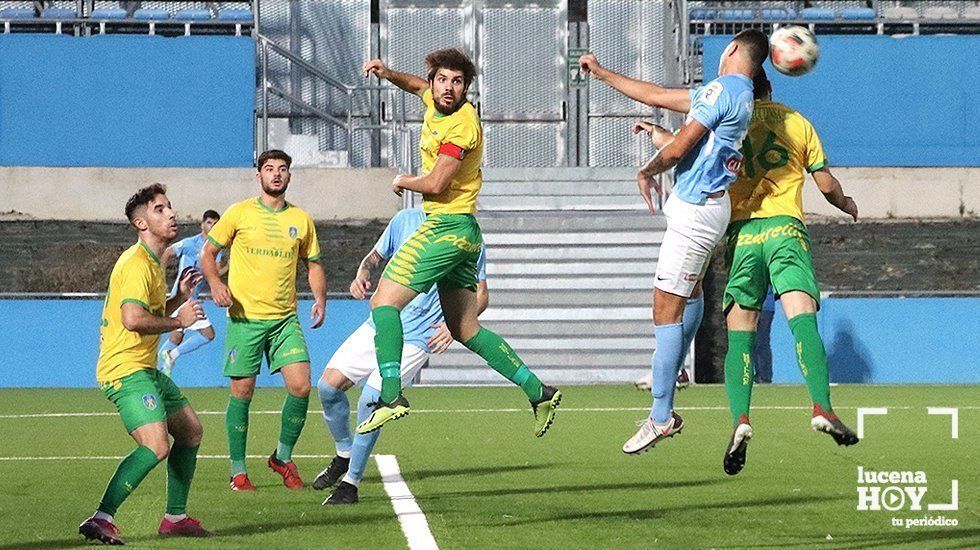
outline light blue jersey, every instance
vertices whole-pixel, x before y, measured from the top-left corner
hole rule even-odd
[[[685,202],[704,205],[707,195],[727,189],[736,178],[742,163],[741,144],[747,132],[753,109],[753,85],[751,79],[741,74],[720,76],[706,85],[691,91],[692,106],[685,123],[696,120],[708,129],[708,133],[676,166],[673,193]]]
[[[431,326],[444,321],[437,285],[433,286],[427,293],[420,294],[401,311],[404,342],[415,345],[424,350],[429,351],[427,342],[437,330]],[[374,251],[387,260],[391,258],[401,246],[425,220],[425,215],[421,208],[403,209],[393,217],[374,247]],[[478,259],[478,281],[486,281],[486,254],[484,245]],[[374,328],[373,322],[369,316],[367,323]]]
[[[207,239],[199,233],[193,236],[183,239],[174,243],[171,247],[178,260],[177,278],[175,279],[170,296],[177,294],[180,276],[186,268],[192,268],[201,269],[200,262],[200,256]],[[190,297],[197,300],[202,288],[206,283],[202,280],[193,290]],[[216,259],[220,260],[221,256],[221,251]]]

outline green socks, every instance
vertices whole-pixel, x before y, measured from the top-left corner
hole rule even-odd
[[[232,465],[232,476],[246,472],[245,462],[250,400],[241,399],[231,396],[229,401],[226,413],[226,427],[229,449],[229,453]]]
[[[796,343],[796,353],[799,366],[804,377],[812,402],[818,405],[827,413],[833,413],[830,401],[829,375],[828,366],[823,343],[817,328],[816,314],[810,313],[804,313],[791,318],[788,322]]]
[[[375,348],[377,361],[382,379],[381,400],[387,403],[393,402],[401,392],[400,365],[403,348],[403,332],[399,310],[391,306],[381,306],[372,310],[372,319],[375,325]]]
[[[98,509],[100,511],[110,515],[115,515],[119,507],[136,488],[146,476],[160,461],[152,450],[145,446],[139,446],[126,457],[118,466],[107,486]]]
[[[726,391],[733,420],[733,427],[737,427],[743,415],[747,418],[749,413],[754,375],[754,368],[751,361],[752,352],[754,348],[756,337],[756,331],[728,331],[728,347],[725,359],[725,381]]]
[[[171,448],[168,458],[167,501],[166,513],[175,515],[184,514],[186,510],[186,504],[191,483],[196,467],[197,455],[199,446],[189,447],[174,443]]]
[[[276,458],[283,462],[290,462],[292,452],[305,424],[308,409],[309,397],[297,397],[287,392],[287,395],[282,410],[279,442],[276,453]]]
[[[530,401],[534,402],[540,399],[542,395],[542,383],[524,364],[507,342],[498,335],[488,329],[482,328],[477,334],[464,343],[466,347],[480,356],[496,371],[512,382],[521,387]]]

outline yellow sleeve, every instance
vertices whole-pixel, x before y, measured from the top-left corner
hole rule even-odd
[[[307,222],[309,229],[306,233],[306,236],[301,243],[300,250],[300,257],[308,261],[318,261],[321,256],[321,249],[317,237],[315,225],[311,217],[307,216]]]
[[[212,228],[207,237],[208,241],[220,248],[226,248],[230,245],[234,238],[240,216],[240,212],[239,203],[229,207]]]
[[[827,165],[827,159],[818,135],[809,121],[805,121],[805,125],[806,171],[811,173]]]
[[[472,151],[477,147],[481,138],[479,121],[467,119],[449,129],[442,141],[442,144],[450,143],[466,151]],[[440,153],[445,152],[440,148]]]
[[[153,312],[149,304],[151,291],[150,286],[151,282],[151,278],[150,274],[146,268],[133,261],[121,267],[123,268],[118,272],[119,279],[116,284],[116,295],[120,297],[120,307],[127,302],[136,303],[148,311]]]
[[[433,92],[432,92],[431,88],[426,88],[423,92],[421,96],[422,101],[427,108],[434,108]]]

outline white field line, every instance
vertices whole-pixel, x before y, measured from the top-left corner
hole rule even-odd
[[[410,550],[437,550],[438,546],[430,530],[425,516],[401,475],[398,463],[394,455],[374,455],[384,488],[389,497],[406,539]]]
[[[62,418],[83,417],[118,417],[118,412],[63,412],[54,413],[2,414],[0,419]],[[529,408],[472,408],[468,409],[412,409],[411,414],[448,414],[471,413],[523,413],[528,412]],[[648,411],[650,407],[561,407],[562,413],[625,412]],[[753,406],[752,411],[795,411],[800,410],[810,411],[812,407],[806,406]],[[676,407],[680,411],[729,411],[729,407],[721,406],[692,406],[688,407]],[[249,413],[260,415],[280,415],[282,410],[256,410]],[[198,415],[225,415],[225,411],[196,411]],[[925,407],[897,406],[888,406],[894,410],[913,410]],[[856,410],[863,407],[837,406],[834,410]],[[978,410],[980,406],[958,406],[962,410]],[[311,410],[307,415],[320,416],[321,411]],[[357,415],[352,410],[351,415]]]

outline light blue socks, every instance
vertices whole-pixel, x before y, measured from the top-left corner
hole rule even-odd
[[[354,485],[358,485],[362,478],[369,458],[382,430],[376,430],[366,434],[355,434],[351,450],[349,468],[343,480]],[[377,402],[380,398],[380,391],[365,385],[359,400],[357,423],[364,422],[373,410],[373,406],[369,405]]]
[[[350,423],[350,408],[348,398],[344,392],[334,387],[321,378],[317,384],[318,395],[322,405],[322,412],[324,421],[335,442],[338,456],[349,456],[352,444],[352,437]]]
[[[680,323],[655,326],[656,343],[657,347],[653,357],[653,382],[652,386],[653,404],[650,417],[657,423],[665,423],[670,419],[672,410],[675,390],[675,383],[685,355],[686,349],[684,345],[684,325]]]

